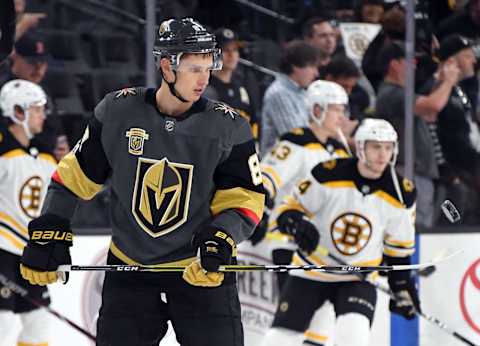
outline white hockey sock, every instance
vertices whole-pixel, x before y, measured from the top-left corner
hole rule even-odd
[[[282,328],[278,328],[270,328],[265,335],[261,346],[301,346],[304,338],[304,333]]]

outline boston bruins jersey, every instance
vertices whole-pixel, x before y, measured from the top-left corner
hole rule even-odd
[[[0,127],[0,249],[4,250],[17,255],[21,255],[28,239],[27,225],[30,220],[40,215],[41,206],[46,193],[50,178],[56,167],[56,162],[53,156],[33,141],[29,148],[24,148],[3,124]]]
[[[297,128],[282,136],[280,140],[273,150],[263,158],[261,163],[264,185],[271,198],[279,205],[286,193],[290,192],[295,182],[305,175],[318,163],[331,160],[335,158],[341,158],[348,157],[348,153],[343,145],[335,139],[329,138],[325,143],[321,143],[309,127]]]
[[[212,226],[230,234],[237,243],[248,237],[262,216],[264,198],[260,166],[248,123],[231,108],[223,103],[214,103],[202,98],[185,113],[175,117],[168,116],[158,110],[155,97],[156,89],[128,88],[107,95],[97,106],[82,138],[72,151],[59,164],[46,200],[44,211],[70,218],[75,204],[74,196],[87,200],[99,192],[106,180],[110,179],[112,239],[110,250],[118,258],[126,264],[138,263],[148,265],[171,263],[182,265],[188,264],[196,254],[190,245],[193,233]]]
[[[414,251],[415,233],[414,225],[416,192],[412,182],[399,176],[399,184],[403,199],[403,204],[396,192],[390,170],[387,168],[381,178],[374,180],[366,179],[359,174],[357,167],[357,159],[352,158],[326,162],[315,166],[307,178],[300,181],[296,186],[292,196],[287,196],[277,213],[290,209],[300,210],[310,218],[320,234],[320,246],[327,249],[331,254],[352,265],[379,265],[382,261],[383,254],[394,257],[403,257],[411,255]],[[327,264],[336,265],[336,262],[315,252],[310,255],[297,251],[293,258],[293,264],[300,265],[314,264],[319,265]],[[311,271],[291,273],[305,278],[322,281],[345,281],[358,280],[356,276],[329,274]]]

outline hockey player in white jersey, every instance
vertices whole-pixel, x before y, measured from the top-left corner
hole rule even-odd
[[[42,88],[35,84],[24,80],[13,80],[6,83],[0,91],[0,106],[5,122],[0,122],[0,274],[5,278],[27,289],[29,297],[46,305],[50,302],[47,288],[31,285],[21,277],[19,270],[20,257],[28,239],[27,223],[39,214],[50,178],[56,167],[56,162],[52,154],[43,149],[32,137],[42,131],[45,115],[46,96]],[[5,287],[0,282],[0,346],[9,333],[15,321],[12,313],[18,314],[22,322],[22,329],[18,338],[18,345],[48,345],[48,315],[44,309],[39,309]]]
[[[347,118],[348,97],[344,89],[337,83],[321,80],[317,80],[308,87],[306,95],[306,101],[310,114],[309,126],[295,129],[281,137],[273,150],[263,158],[261,163],[264,180],[264,185],[268,193],[266,210],[262,221],[259,227],[265,229],[256,231],[253,236],[254,243],[259,234],[263,234],[267,231],[270,212],[268,208],[273,209],[274,205],[280,204],[284,196],[290,192],[295,182],[308,173],[316,164],[338,158],[348,157],[350,152],[347,142],[341,130],[341,126]],[[315,328],[306,331],[306,342],[311,345],[326,345],[334,325],[334,312],[330,302],[326,302],[315,315]],[[275,264],[289,264],[298,245],[292,242],[286,242],[271,235],[276,233],[269,233],[267,248],[272,249],[272,259]],[[280,272],[277,276],[280,289],[288,275]],[[275,220],[271,220],[269,231],[275,231],[276,227]],[[255,251],[265,248],[265,246],[256,246]],[[246,242],[243,247],[250,246]]]
[[[308,176],[297,183],[292,195],[285,198],[278,210],[277,224],[281,231],[292,236],[301,244],[308,238],[309,242],[295,253],[292,263],[299,265],[339,264],[317,249],[317,244],[344,262],[354,265],[377,265],[384,259],[389,264],[409,264],[414,249],[415,233],[414,225],[416,190],[410,181],[397,176],[393,169],[398,151],[397,134],[389,122],[378,119],[366,119],[356,132],[355,137],[358,158],[331,161],[315,166]],[[376,290],[370,283],[350,274],[329,274],[312,271],[291,272],[284,288],[272,327],[266,335],[263,345],[290,346],[301,345],[305,331],[316,309],[327,299],[334,305],[336,316],[335,341],[337,346],[367,346],[376,303]],[[389,286],[397,297],[402,297],[400,304],[390,301],[390,310],[407,318],[413,318],[420,309],[417,290],[410,271],[395,271],[388,274]]]

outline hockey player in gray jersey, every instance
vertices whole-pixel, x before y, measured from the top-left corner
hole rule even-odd
[[[234,275],[217,272],[220,265],[234,263],[237,243],[249,237],[262,215],[264,200],[261,171],[248,123],[227,105],[208,101],[201,96],[207,85],[211,70],[221,68],[221,52],[216,48],[215,37],[193,19],[171,20],[161,23],[156,39],[154,55],[163,80],[159,89],[128,88],[109,94],[98,104],[82,138],[73,150],[61,161],[50,185],[42,215],[28,224],[32,236],[23,254],[21,269],[23,277],[35,284],[47,284],[57,281],[57,266],[71,262],[69,251],[72,241],[70,222],[78,198],[89,200],[100,190],[107,179],[111,182],[111,209],[112,237],[108,264],[188,265],[183,275],[176,273],[106,273],[97,330],[97,345],[149,346],[158,344],[167,330],[167,321],[171,320],[180,344],[186,346],[203,346],[212,345],[243,346],[243,333],[240,318],[240,309]],[[46,229],[55,231],[59,240],[50,240]]]

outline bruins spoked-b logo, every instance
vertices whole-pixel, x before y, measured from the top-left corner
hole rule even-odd
[[[345,255],[354,255],[360,252],[367,244],[372,234],[372,227],[370,221],[362,215],[354,213],[344,213],[334,220],[331,225],[331,237],[334,245],[339,252]]]
[[[137,166],[137,170],[132,205],[132,212],[138,224],[151,236],[155,238],[166,234],[174,230],[186,222],[188,213],[193,173],[193,165],[169,162],[168,159],[156,160],[143,158],[139,158]]]
[[[22,186],[19,193],[19,204],[23,212],[30,218],[34,218],[40,216],[41,206],[42,190],[44,186],[43,180],[38,176],[33,176],[26,181]]]

